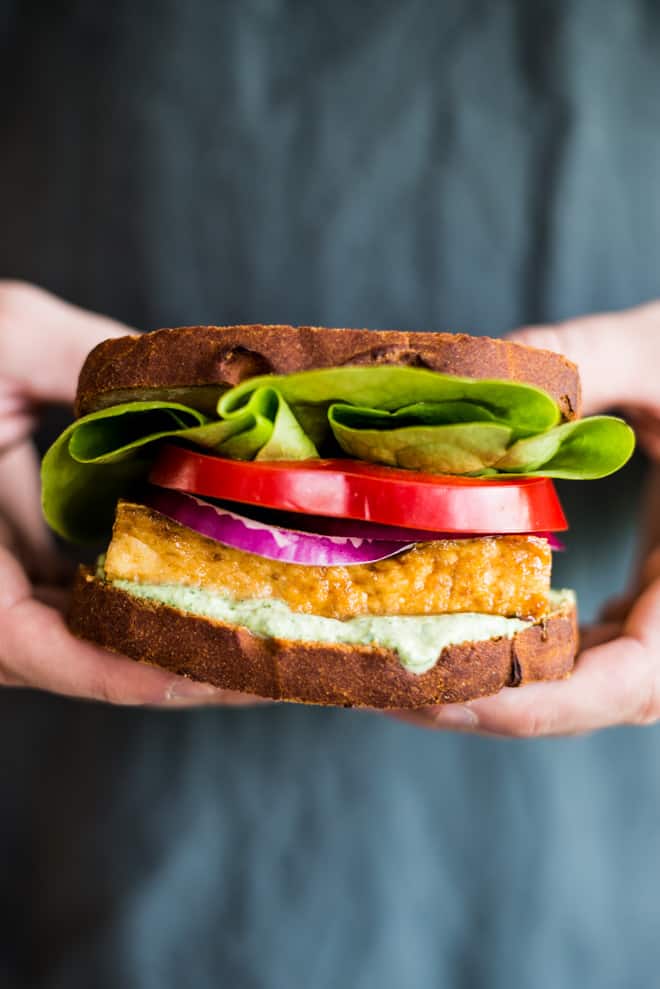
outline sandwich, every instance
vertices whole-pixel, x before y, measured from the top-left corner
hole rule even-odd
[[[560,355],[505,341],[460,334],[251,325],[168,329],[104,341],[90,353],[80,373],[74,420],[47,452],[42,465],[43,510],[51,527],[65,539],[99,546],[97,564],[79,567],[68,620],[73,633],[116,652],[219,687],[286,701],[350,707],[411,708],[469,700],[511,686],[566,677],[573,668],[578,644],[575,595],[551,587],[552,556],[567,523],[552,479],[592,480],[617,471],[632,454],[635,438],[628,424],[613,416],[582,418],[578,368]]]

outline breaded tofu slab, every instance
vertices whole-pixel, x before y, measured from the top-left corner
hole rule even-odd
[[[469,612],[538,619],[547,614],[551,575],[551,551],[546,539],[521,535],[494,536],[419,543],[408,551],[375,563],[325,567],[277,562],[229,547],[197,533],[147,507],[120,500],[105,563],[106,579],[200,587],[235,599],[276,598],[285,602],[293,611],[340,619],[364,615],[420,615]]]

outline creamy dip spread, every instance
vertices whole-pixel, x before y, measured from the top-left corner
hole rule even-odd
[[[363,616],[342,620],[295,612],[284,602],[276,599],[249,599],[236,601],[220,594],[182,585],[140,583],[124,580],[114,580],[113,585],[134,596],[164,604],[189,613],[244,627],[255,635],[299,641],[383,646],[397,652],[403,667],[412,673],[420,674],[432,669],[444,647],[470,641],[512,636],[534,623],[519,619],[477,613],[409,616]],[[553,592],[553,606],[558,607],[570,597],[571,592]]]

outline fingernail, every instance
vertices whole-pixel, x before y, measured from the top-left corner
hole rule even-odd
[[[224,692],[221,688],[217,688],[211,684],[195,681],[185,677],[181,676],[171,682],[165,692],[164,699],[166,703],[188,702],[191,701],[209,699],[215,696],[221,696]]]
[[[457,704],[452,704],[447,706],[439,707],[434,713],[434,720],[438,727],[443,727],[468,730],[476,728],[478,724],[478,716],[472,709],[465,705]]]

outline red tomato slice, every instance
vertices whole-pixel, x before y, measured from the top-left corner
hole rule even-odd
[[[347,459],[270,462],[230,460],[166,444],[162,449],[148,479],[154,484],[194,494],[284,511],[376,522],[382,524],[452,533],[496,534],[565,531],[568,525],[552,481],[546,478],[480,479],[425,474],[370,464]]]

